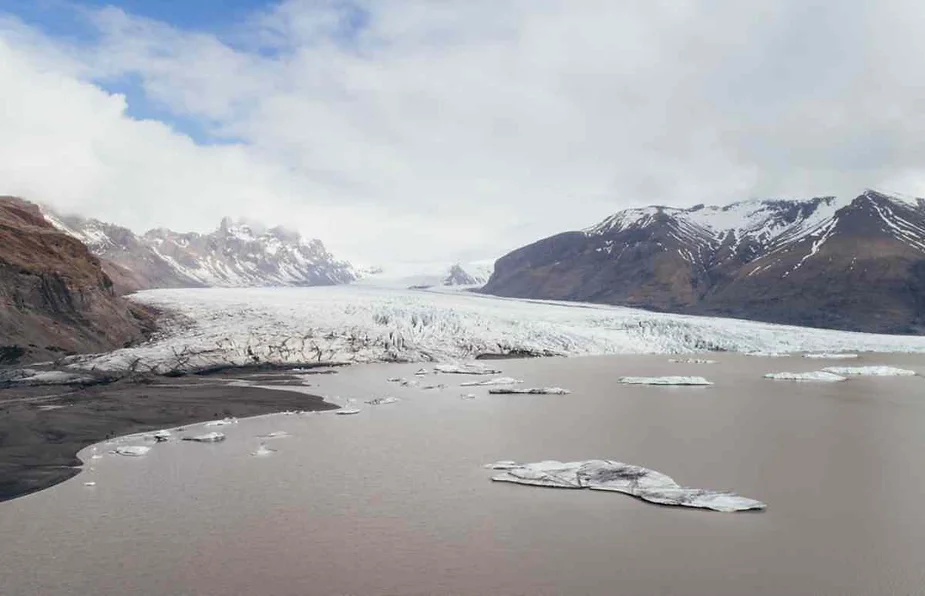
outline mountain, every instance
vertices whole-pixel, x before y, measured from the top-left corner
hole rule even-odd
[[[330,285],[353,281],[356,276],[349,264],[335,259],[319,240],[303,241],[298,233],[279,227],[266,229],[256,224],[224,218],[217,230],[209,234],[179,233],[161,228],[139,235],[123,227],[77,216],[61,216],[47,209],[44,216],[58,228],[84,242],[94,253],[102,258],[108,273],[126,292],[139,289],[180,287],[305,286]]]
[[[78,240],[56,229],[44,219],[38,206],[14,197],[0,197],[0,364],[55,358],[66,354],[112,350],[140,340],[153,330],[153,315],[147,308],[131,303],[117,296],[112,281],[102,268],[100,261]]]
[[[515,250],[497,261],[494,273],[482,292],[505,296],[598,302],[682,313],[720,315],[767,321],[851,330],[893,333],[922,333],[925,329],[925,200],[869,190],[850,201],[826,196],[803,200],[749,200],[725,206],[697,206],[686,209],[657,206],[624,210],[585,230],[560,234]]]
[[[445,262],[408,262],[359,268],[356,283],[360,285],[399,288],[411,288],[438,287],[468,289],[485,284],[490,276],[493,265],[493,261],[478,261],[463,263],[449,263]]]

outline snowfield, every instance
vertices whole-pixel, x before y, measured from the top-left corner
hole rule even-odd
[[[536,354],[570,356],[614,354],[679,354],[716,351],[751,353],[867,351],[872,352],[925,352],[925,337],[876,335],[811,329],[718,318],[675,315],[599,305],[508,299],[465,293],[450,293],[349,286],[305,288],[222,288],[155,290],[132,295],[135,301],[180,313],[187,321],[170,323],[160,338],[140,346],[72,360],[74,366],[104,370],[170,370],[222,364],[324,362],[428,361],[454,363],[471,359],[480,354],[522,351]]]

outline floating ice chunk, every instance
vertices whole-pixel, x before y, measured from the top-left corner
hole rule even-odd
[[[271,455],[277,451],[276,449],[268,448],[265,444],[261,443],[257,450],[251,453],[252,456],[262,457]]]
[[[93,454],[92,456],[91,454],[91,459],[97,460],[98,459],[102,459],[104,455],[100,454]]]
[[[421,389],[424,390],[441,390],[447,387],[445,384],[439,384],[435,385],[430,385],[422,386]]]
[[[189,441],[207,443],[224,441],[226,437],[222,432],[210,432],[200,435],[183,437],[182,440]]]
[[[364,402],[370,405],[384,405],[396,403],[400,400],[395,397],[385,397],[381,398],[375,398]]]
[[[764,375],[764,378],[778,380],[783,380],[803,382],[837,382],[847,380],[846,377],[824,371],[811,371],[813,372],[795,373],[789,372],[769,373]]]
[[[358,414],[361,410],[357,408],[340,408],[342,409],[335,410],[333,414],[340,415],[351,415]]]
[[[411,380],[403,379],[399,382],[401,386],[410,387],[415,387],[419,385],[421,381],[415,380]]]
[[[229,425],[233,424],[237,424],[238,420],[235,418],[229,417],[219,420],[215,420],[204,423],[204,427],[217,427]]]
[[[461,383],[461,386],[480,386],[503,385],[511,385],[523,383],[525,381],[509,377],[498,377],[496,378],[477,381],[470,381]]]
[[[148,446],[119,446],[114,449],[114,453],[124,456],[142,456],[148,453],[152,448]]]
[[[854,359],[858,358],[858,354],[850,353],[807,353],[802,357],[812,359]]]
[[[274,431],[260,436],[260,438],[266,439],[270,439],[285,438],[291,436],[287,431]]]
[[[94,481],[88,481],[83,483],[83,485],[87,487],[92,487],[96,486],[96,482]]]
[[[467,394],[461,394],[460,397],[462,399],[475,399],[476,397],[476,395],[471,393]]]
[[[863,376],[912,376],[917,375],[915,371],[888,366],[861,366],[857,367],[828,367],[823,369],[823,371],[840,375]]]
[[[508,387],[506,388],[495,388],[489,389],[489,394],[543,394],[558,395],[571,394],[570,390],[559,387],[526,388],[518,388]]]
[[[623,384],[640,385],[679,385],[684,386],[699,385],[712,385],[713,383],[702,377],[696,376],[674,376],[652,377],[638,377],[628,376],[619,378],[619,382]]]
[[[389,382],[398,383],[403,381],[406,380],[398,377],[391,377],[386,380]]]
[[[429,374],[429,373],[426,369],[422,368],[413,373],[417,376],[425,376]]]
[[[559,488],[587,488],[594,490],[621,492],[657,504],[702,508],[725,512],[731,512],[767,508],[762,502],[727,492],[690,488],[681,486],[669,476],[648,468],[607,460],[589,460],[574,462],[547,461],[519,465],[511,461],[500,461],[485,467],[504,471],[493,477],[493,481]]]
[[[169,440],[172,435],[169,430],[159,430],[145,436],[158,442],[165,442]]]
[[[503,371],[476,364],[441,364],[434,366],[434,373],[455,374],[478,375],[500,374]]]
[[[685,359],[670,359],[669,362],[674,363],[697,364],[714,364],[717,362],[715,360],[694,358],[687,358]]]
[[[745,352],[745,356],[764,357],[772,357],[776,358],[783,357],[788,357],[791,355],[788,353],[781,352],[759,351]]]
[[[482,467],[489,469],[498,470],[509,470],[515,468],[523,466],[517,462],[513,460],[501,460],[490,464],[486,464]]]

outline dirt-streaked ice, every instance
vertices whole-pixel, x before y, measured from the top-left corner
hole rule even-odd
[[[492,477],[493,481],[514,483],[534,486],[577,489],[584,488],[594,490],[622,492],[656,504],[701,508],[724,512],[730,512],[765,509],[766,505],[759,501],[727,492],[684,487],[665,474],[643,467],[610,460],[592,460],[569,462],[550,460],[535,463],[521,464],[508,460],[503,460],[487,466],[491,469],[502,470],[501,474]]]
[[[782,380],[804,382],[837,382],[847,380],[846,377],[826,371],[811,371],[813,372],[795,373],[789,372],[769,373],[764,375],[764,378],[778,380]]]
[[[620,378],[619,382],[623,384],[636,385],[663,385],[686,386],[699,386],[712,385],[713,383],[702,377],[698,376],[672,376],[650,377],[624,376]]]
[[[204,434],[192,436],[186,436],[182,437],[182,441],[188,441],[204,443],[211,443],[224,441],[226,437],[222,432],[210,432]]]

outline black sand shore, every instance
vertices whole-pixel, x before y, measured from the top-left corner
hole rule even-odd
[[[52,486],[77,474],[81,463],[76,454],[86,446],[112,437],[205,421],[225,417],[246,417],[291,410],[325,410],[338,408],[319,397],[293,392],[246,387],[226,386],[226,379],[208,377],[200,378],[161,379],[145,384],[119,382],[108,385],[78,389],[63,387],[37,387],[0,390],[0,502],[28,494]],[[248,380],[265,383],[271,379],[262,375]],[[275,376],[274,384],[285,384],[286,376]]]

